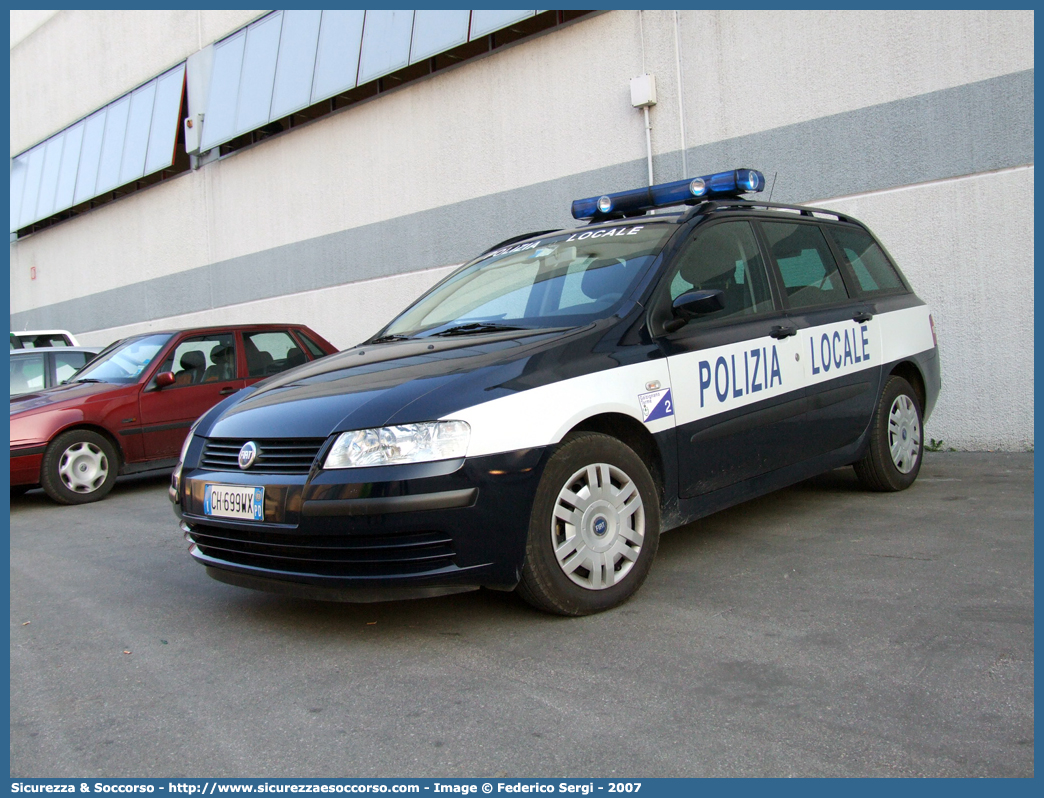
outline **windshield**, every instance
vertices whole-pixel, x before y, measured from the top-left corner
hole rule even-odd
[[[98,357],[74,375],[70,382],[97,381],[101,382],[129,384],[137,381],[142,373],[171,338],[171,334],[155,334],[146,336],[128,339],[103,351]]]
[[[636,283],[675,229],[675,225],[662,224],[626,224],[586,231],[559,234],[489,252],[459,270],[395,319],[376,339],[493,331],[503,329],[524,329],[576,326],[611,315]]]

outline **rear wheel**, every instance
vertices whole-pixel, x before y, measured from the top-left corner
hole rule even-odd
[[[62,504],[81,504],[101,500],[112,490],[118,471],[118,459],[112,444],[103,436],[88,430],[70,430],[60,435],[51,442],[44,455],[41,471],[41,487],[55,501]]]
[[[566,438],[550,458],[540,482],[531,517],[525,564],[518,592],[527,602],[542,610],[563,615],[578,616],[605,610],[623,603],[637,591],[648,574],[658,546],[660,520],[658,492],[647,467],[632,449],[613,437],[585,431]]]
[[[900,491],[912,485],[918,475],[923,457],[922,413],[917,394],[904,378],[892,375],[887,380],[871,423],[869,447],[863,459],[853,465],[861,482],[870,489],[880,491]]]

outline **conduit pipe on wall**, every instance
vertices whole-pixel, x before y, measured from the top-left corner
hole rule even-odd
[[[644,113],[646,142],[647,147],[648,181],[650,186],[654,185],[653,166],[651,146],[651,126],[649,110],[649,106],[643,106]]]
[[[642,54],[642,77],[648,79],[648,84],[639,86],[636,93],[636,83],[639,79],[631,79],[632,107],[642,107],[644,112],[647,151],[648,181],[650,186],[654,185],[651,144],[651,123],[649,111],[649,106],[655,103],[655,80],[647,74],[644,35],[644,19],[643,10],[639,9],[638,13],[639,17],[640,34]],[[639,95],[645,94],[644,103]]]
[[[678,97],[678,107],[680,131],[680,146],[682,162],[682,179],[688,179],[688,174],[686,152],[686,141],[684,121],[684,93],[683,89],[679,37],[679,15],[677,10],[674,10],[674,32]]]

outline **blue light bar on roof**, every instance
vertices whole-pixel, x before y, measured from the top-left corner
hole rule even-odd
[[[635,214],[653,209],[713,198],[734,197],[744,193],[762,191],[766,185],[764,175],[757,170],[738,169],[689,179],[574,201],[572,205],[572,217],[582,219],[619,214]]]

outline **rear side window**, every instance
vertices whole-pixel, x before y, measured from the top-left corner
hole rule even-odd
[[[779,222],[763,222],[763,226],[769,245],[780,271],[791,308],[803,308],[834,303],[847,299],[848,295],[832,253],[821,229],[817,226],[810,224]]]
[[[60,347],[70,346],[72,344],[65,335],[58,333],[44,333],[37,335],[18,335],[17,339],[20,343],[21,348],[37,348]],[[14,343],[17,334],[12,333],[12,340]]]
[[[870,235],[860,230],[831,228],[830,232],[838,246],[844,253],[852,268],[863,291],[872,293],[900,289],[904,287],[896,271],[885,255],[883,251],[874,241]]]
[[[297,365],[307,362],[307,357],[288,332],[279,330],[244,334],[244,344],[247,360],[249,377],[262,377],[279,373]]]
[[[301,330],[295,330],[298,337],[304,344],[310,353],[313,359],[317,359],[325,356],[326,352],[309,336]]]
[[[70,342],[64,335],[58,334],[37,335],[33,341],[34,348],[55,347],[60,347],[69,346]]]

